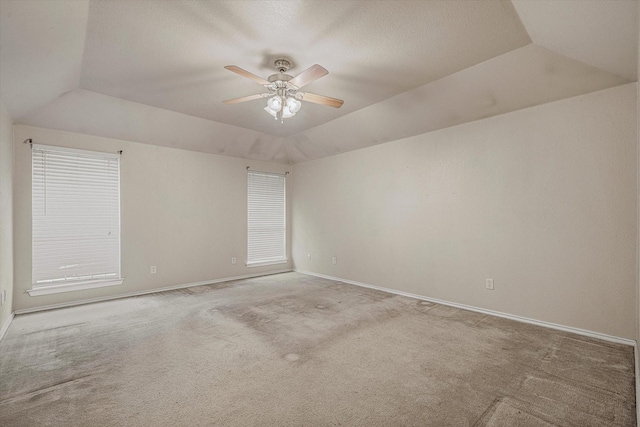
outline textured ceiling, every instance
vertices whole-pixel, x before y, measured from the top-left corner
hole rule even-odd
[[[637,80],[638,4],[637,0],[601,1],[359,1],[208,1],[0,0],[0,99],[15,122],[25,124],[260,160],[295,163],[381,143]],[[261,86],[222,68],[233,64],[265,78],[273,72],[272,61],[283,55],[295,64],[288,74],[295,75],[317,62],[329,70],[329,74],[305,87],[311,92],[346,100],[341,110],[304,102],[301,112],[281,125],[263,111],[264,99],[228,106],[222,100],[263,92]]]
[[[81,88],[104,94],[280,136],[292,135],[527,44],[531,41],[510,3],[490,2],[421,1],[405,2],[284,2],[254,1],[199,2],[187,1],[155,2],[102,2],[91,2],[81,81]],[[236,65],[264,78],[274,73],[273,59],[282,54],[298,65],[289,71],[293,76],[317,62],[329,70],[330,74],[308,86],[308,91],[344,99],[345,103],[341,110],[306,103],[296,117],[282,125],[261,109],[267,102],[260,100],[234,105],[224,105],[222,100],[265,92],[261,86],[224,69],[224,65]]]
[[[10,1],[0,0],[0,98],[14,119],[22,117],[35,109],[52,101],[69,90],[78,88],[87,22],[89,3],[83,1],[77,2],[73,0],[44,2],[40,1]]]
[[[578,1],[538,0],[534,2],[529,0],[512,0],[534,43],[564,55],[621,76],[631,81],[637,80],[638,34],[638,1]]]

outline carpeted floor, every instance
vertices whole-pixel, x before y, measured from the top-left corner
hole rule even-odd
[[[0,426],[7,426],[400,426],[635,426],[633,348],[295,273],[277,275],[17,316],[0,344]]]

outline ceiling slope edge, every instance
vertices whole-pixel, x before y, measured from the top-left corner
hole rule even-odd
[[[290,164],[283,138],[213,121],[117,98],[82,89],[76,89],[61,96],[47,105],[15,121],[16,124],[20,124],[156,145],[261,161]]]
[[[337,154],[425,133],[526,108],[628,83],[626,79],[536,45],[530,44],[412,90],[287,138],[291,163],[297,163]]]

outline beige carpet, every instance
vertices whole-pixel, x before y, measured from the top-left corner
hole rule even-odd
[[[294,273],[283,274],[18,316],[0,344],[0,426],[7,426],[400,426],[635,426],[633,348]]]

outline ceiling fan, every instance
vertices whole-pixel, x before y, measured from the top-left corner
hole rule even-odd
[[[226,69],[263,85],[268,92],[222,101],[226,104],[234,104],[268,97],[267,105],[264,109],[276,119],[283,123],[285,118],[289,118],[295,115],[301,108],[301,101],[305,101],[336,108],[340,108],[343,104],[343,100],[306,92],[300,92],[299,89],[328,74],[327,70],[317,63],[294,77],[286,74],[290,66],[290,62],[285,59],[277,59],[274,64],[279,73],[269,76],[266,80],[234,65],[225,66]]]

